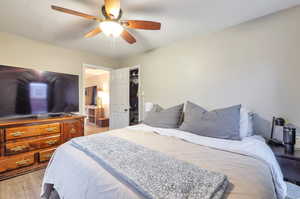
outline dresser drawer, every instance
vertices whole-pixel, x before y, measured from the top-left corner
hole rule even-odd
[[[5,160],[0,160],[0,173],[3,172],[11,170],[16,169],[23,167],[29,166],[33,164],[34,164],[34,153],[27,153],[29,154],[20,155],[4,159]]]
[[[25,152],[36,150],[38,149],[50,147],[58,145],[61,143],[61,139],[60,134],[55,135],[49,136],[42,138],[36,138],[30,139],[23,141],[19,141],[11,143],[6,143],[5,146],[5,155],[13,155]]]
[[[64,128],[65,140],[67,141],[73,138],[77,137],[82,136],[84,135],[83,130],[83,129],[81,121],[71,121],[73,122],[68,122],[64,123]]]
[[[39,162],[44,162],[50,160],[52,156],[56,149],[57,148],[54,148],[45,150],[39,152]]]
[[[40,134],[43,135],[50,134],[59,133],[61,132],[60,128],[60,124],[58,123],[54,123],[52,124],[41,125],[40,128]]]
[[[29,137],[46,134],[60,133],[60,124],[58,123],[52,123],[54,124],[49,124],[37,125],[21,127],[7,128],[5,130],[5,136],[6,140],[13,140],[13,139]]]
[[[61,142],[61,138],[60,134],[56,135],[50,136],[43,138],[40,139],[40,143],[39,147],[41,148],[45,148],[55,146],[60,144]]]
[[[7,128],[5,131],[5,136],[6,140],[12,140],[14,139],[27,137],[36,136],[40,134],[37,127],[33,126],[29,126],[31,127],[25,127]]]

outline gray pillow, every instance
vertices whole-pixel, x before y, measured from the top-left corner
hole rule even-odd
[[[209,112],[197,105],[190,102],[187,102],[185,114],[183,122],[179,129],[185,131],[195,134],[203,136],[218,138],[225,139],[237,140],[241,140],[240,135],[240,111],[241,105],[232,106],[232,107],[214,110]]]
[[[164,109],[158,105],[154,105],[154,107],[150,110],[152,111],[147,112],[147,114],[143,122],[144,123],[151,126],[155,127],[168,128],[177,128],[179,127],[179,123],[183,110],[184,103],[180,105],[176,106],[166,109]]]

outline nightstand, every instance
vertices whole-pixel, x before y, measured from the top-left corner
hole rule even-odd
[[[283,146],[279,146],[269,145],[274,153],[277,160],[280,166],[285,180],[295,184],[300,185],[300,150],[295,150],[295,153],[293,154],[286,154]]]
[[[98,119],[97,120],[97,125],[100,127],[108,127],[109,125],[109,118],[100,118]]]

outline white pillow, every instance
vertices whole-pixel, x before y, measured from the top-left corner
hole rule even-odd
[[[144,117],[143,115],[143,121],[146,117],[148,112],[151,111],[154,106],[154,104],[150,102],[146,102],[144,105],[144,115],[143,113]]]
[[[146,102],[144,108],[145,108],[145,112],[148,112],[153,108],[154,104],[150,102]]]
[[[253,136],[254,135],[253,120],[254,113],[252,112],[248,112],[248,116],[249,120],[248,125],[248,136]]]
[[[252,113],[244,107],[243,106],[240,110],[240,135],[241,139],[246,138],[244,137],[252,136],[253,134],[253,128]]]

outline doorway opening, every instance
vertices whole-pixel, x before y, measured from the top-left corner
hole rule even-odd
[[[135,125],[139,123],[139,94],[138,96],[139,88],[139,69],[137,68],[130,70],[130,81],[129,90],[130,96],[129,100],[130,104],[129,121],[129,125]]]
[[[110,76],[110,70],[99,69],[98,67],[86,66],[84,68],[84,114],[86,115],[85,128],[85,134],[88,135],[96,133],[104,132],[109,130],[109,119],[110,115],[109,104],[110,103],[109,98],[110,92],[109,88]]]

